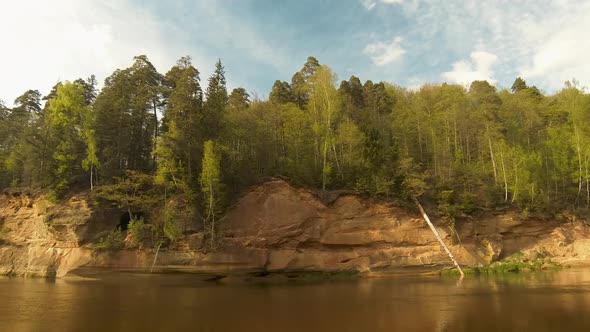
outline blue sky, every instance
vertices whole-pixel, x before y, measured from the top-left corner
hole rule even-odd
[[[248,0],[191,1],[187,0],[19,0],[0,3],[0,27],[3,50],[0,54],[0,98],[9,104],[26,89],[38,89],[45,94],[58,80],[70,80],[95,74],[100,82],[115,69],[130,66],[133,55],[146,54],[161,72],[165,72],[182,56],[190,54],[205,83],[218,57],[225,63],[229,88],[241,86],[261,97],[266,97],[275,79],[289,80],[294,72],[300,69],[308,55],[313,55],[334,69],[340,79],[347,79],[354,74],[363,80],[386,81],[413,88],[425,83],[453,82],[465,85],[476,79],[486,79],[500,87],[510,87],[515,77],[520,76],[551,94],[561,88],[565,80],[576,78],[584,85],[590,80],[590,39],[585,35],[590,29],[590,1],[546,0],[497,1],[357,0],[308,0],[292,1]]]

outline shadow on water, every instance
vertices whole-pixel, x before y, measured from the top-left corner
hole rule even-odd
[[[559,272],[511,274],[492,277],[467,278],[460,283],[451,278],[399,276],[394,278],[370,279],[342,282],[325,282],[304,284],[282,283],[259,285],[248,283],[203,282],[194,275],[146,275],[126,273],[91,279],[78,277],[48,281],[40,279],[0,279],[0,331],[295,331],[569,331],[590,331],[590,270],[564,270]]]

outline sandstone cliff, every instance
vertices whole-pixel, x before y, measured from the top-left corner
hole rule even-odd
[[[156,263],[156,269],[224,273],[251,271],[267,272],[280,271],[327,271],[354,270],[362,272],[384,271],[404,267],[447,266],[450,262],[427,226],[417,213],[388,204],[350,195],[340,196],[327,206],[307,190],[294,188],[282,180],[274,180],[256,187],[245,194],[227,216],[224,246],[220,251],[207,253],[200,248],[201,233],[190,234],[178,250],[161,250]],[[121,250],[113,253],[92,249],[100,234],[116,227],[123,211],[93,207],[85,195],[78,195],[58,205],[49,204],[45,199],[24,194],[4,194],[0,199],[0,226],[8,230],[0,247],[0,274],[47,276],[61,276],[79,267],[86,267],[149,270],[154,257],[154,250]],[[581,221],[565,222],[545,221],[532,218],[522,220],[514,211],[496,214],[490,213],[457,223],[455,233],[441,221],[434,218],[441,234],[460,263],[464,265],[486,264],[518,252],[529,258],[547,257],[560,264],[577,265],[590,264],[590,227]]]

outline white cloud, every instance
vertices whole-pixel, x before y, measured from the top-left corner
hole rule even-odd
[[[394,4],[401,5],[409,1],[407,0],[361,0],[361,2],[366,9],[368,10],[372,10],[378,4],[376,3],[390,4]],[[418,0],[412,0],[412,2],[416,2]]]
[[[163,28],[154,17],[145,11],[130,5],[127,1],[101,0],[56,0],[48,1],[20,0],[3,2],[0,6],[0,31],[4,31],[2,41],[4,48],[1,54],[0,69],[1,76],[0,87],[0,96],[7,104],[11,104],[16,97],[29,89],[38,89],[45,95],[58,80],[74,80],[95,74],[100,82],[117,68],[127,67],[131,64],[135,55],[146,54],[158,69],[168,68],[182,55],[175,44],[163,37]]]
[[[245,53],[250,57],[256,60],[267,64],[278,69],[285,68],[289,55],[282,52],[277,48],[267,42],[264,36],[269,31],[258,31],[256,26],[237,16],[227,9],[227,4],[220,1],[204,1],[195,3],[195,9],[200,11],[211,21],[206,23],[215,27],[205,35],[208,41],[217,41],[220,45],[225,47],[229,45],[238,50]]]
[[[412,53],[426,62],[432,61],[434,66],[444,65],[445,54],[449,52],[468,52],[475,49],[483,49],[495,55],[501,60],[494,63],[494,73],[485,74],[469,61],[454,63],[450,76],[459,80],[459,73],[478,73],[483,77],[492,77],[502,85],[509,86],[517,76],[521,76],[530,84],[535,84],[551,93],[562,87],[564,81],[575,77],[584,84],[590,84],[590,66],[587,66],[587,60],[590,56],[590,39],[586,37],[590,28],[590,1],[558,0],[523,0],[517,3],[504,0],[493,1],[455,0],[449,0],[442,2],[420,1],[419,11],[405,12],[412,23],[404,33],[404,38],[413,42]],[[434,47],[440,51],[435,56],[430,52]]]
[[[387,42],[377,42],[368,44],[363,51],[370,56],[374,64],[378,66],[383,66],[399,60],[401,59],[406,52],[401,46],[402,38],[400,37],[394,37],[391,41]]]
[[[372,10],[376,5],[376,2],[372,0],[361,0],[362,5],[368,10]]]
[[[222,5],[210,1],[188,2],[172,2],[165,7],[171,11],[172,21],[160,15],[148,6],[138,6],[134,0],[13,0],[0,2],[0,27],[3,49],[0,53],[0,98],[10,106],[14,99],[28,89],[38,89],[45,95],[54,84],[61,80],[73,80],[95,74],[100,83],[116,69],[128,67],[136,55],[145,54],[160,72],[166,72],[181,56],[190,55],[205,84],[217,58],[231,57],[228,52],[243,54],[245,58],[252,59],[275,68],[285,68],[289,57],[280,49],[268,44],[263,35],[256,30],[256,26],[237,17]],[[236,71],[228,79],[228,88],[252,82],[247,77]],[[195,13],[188,17],[185,13]],[[212,27],[206,31],[203,27]]]
[[[493,78],[493,74],[492,66],[497,62],[498,58],[495,54],[482,51],[477,51],[470,54],[471,61],[463,60],[456,62],[452,65],[452,70],[448,72],[443,72],[442,77],[446,80],[456,83],[467,85],[476,80],[485,80],[494,85],[497,81]]]
[[[590,31],[590,5],[585,5],[574,8],[561,8],[564,12],[557,17],[553,17],[545,22],[533,24],[529,21],[523,32],[528,40],[529,52],[524,62],[518,69],[519,75],[527,79],[540,81],[551,88],[557,89],[562,87],[564,81],[575,78],[585,83],[590,83],[590,68],[587,63],[590,56],[590,40],[587,36],[587,31]],[[563,17],[567,17],[567,21],[563,21]]]

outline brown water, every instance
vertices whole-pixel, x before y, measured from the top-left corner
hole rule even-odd
[[[460,284],[454,279],[427,277],[401,277],[343,282],[264,284],[228,284],[197,281],[190,275],[155,275],[121,274],[104,276],[97,280],[60,280],[50,281],[24,278],[0,279],[0,331],[258,331],[356,331],[536,331],[590,331],[590,270],[565,270],[553,273],[521,274],[491,278],[467,278]]]

